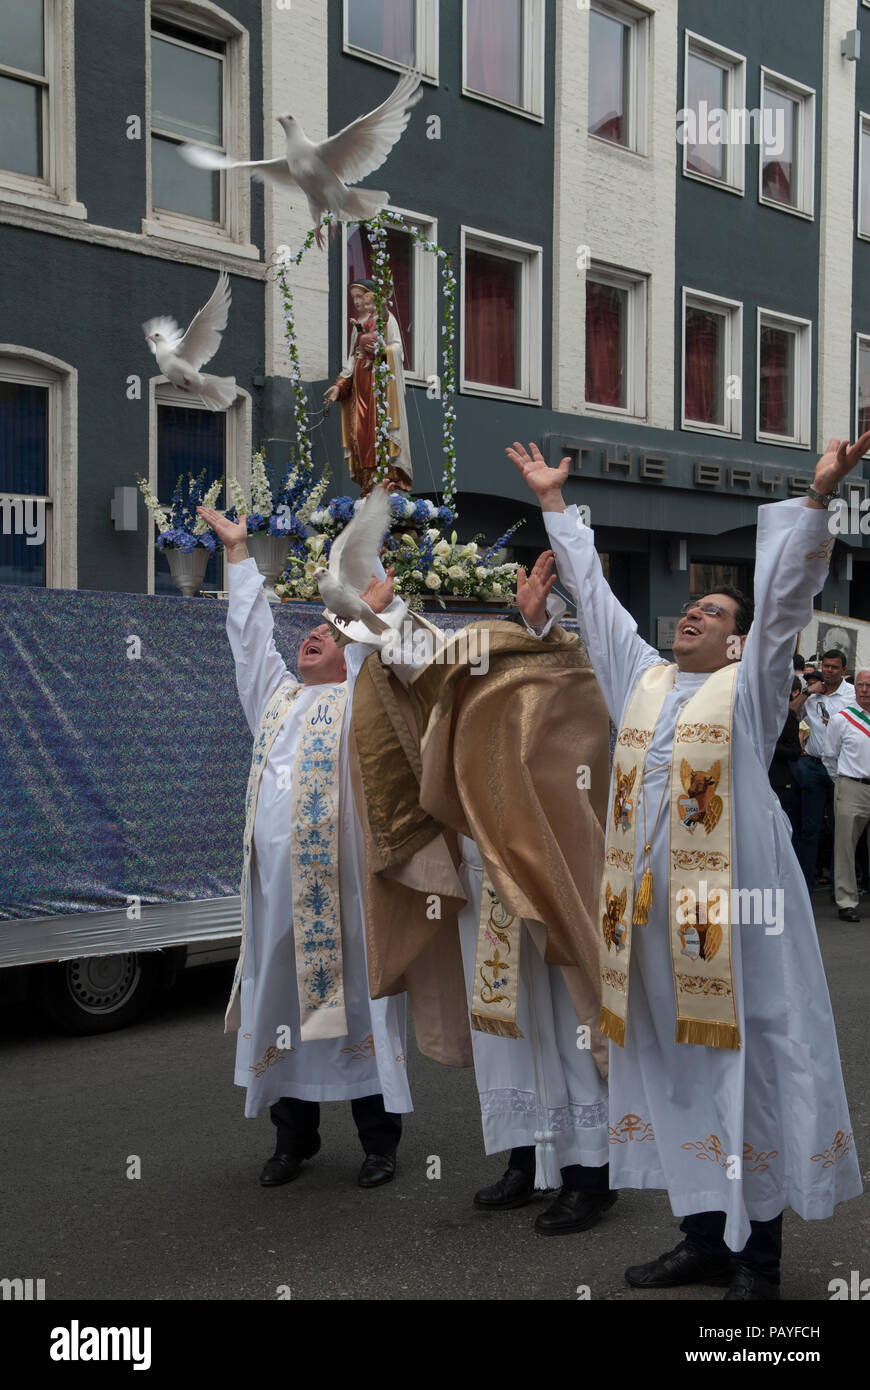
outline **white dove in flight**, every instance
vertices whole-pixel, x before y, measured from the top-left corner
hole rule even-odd
[[[331,547],[328,568],[320,566],[314,571],[320,594],[330,614],[344,623],[359,619],[372,633],[381,634],[390,628],[359,596],[368,586],[378,563],[381,546],[390,522],[390,495],[380,486],[372,491],[364,504]]]
[[[286,136],[286,155],[275,159],[258,161],[233,161],[204,145],[184,144],[178,151],[193,166],[210,169],[248,168],[256,179],[271,181],[287,191],[298,187],[306,196],[319,248],[324,246],[320,224],[327,211],[340,220],[368,220],[389,203],[390,193],[378,190],[349,188],[380,168],[407,127],[412,107],[422,98],[419,73],[410,72],[402,76],[393,92],[380,106],[318,144],[308,139],[300,122],[289,113],[276,117]]]
[[[183,392],[198,394],[208,409],[215,411],[230,408],[236,397],[235,377],[219,377],[201,372],[200,368],[214,356],[221,344],[221,336],[227,325],[231,294],[227,272],[222,270],[211,299],[197,312],[184,335],[174,319],[167,317],[153,318],[143,325],[146,340],[162,372],[173,385]]]

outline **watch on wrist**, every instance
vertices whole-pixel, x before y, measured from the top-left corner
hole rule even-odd
[[[807,489],[806,496],[811,499],[829,508],[831,502],[838,496],[836,491],[825,493],[820,492],[812,486]]]

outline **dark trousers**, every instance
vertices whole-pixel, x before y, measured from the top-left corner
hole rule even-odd
[[[562,1185],[570,1190],[580,1190],[595,1193],[605,1193],[609,1191],[609,1164],[598,1167],[589,1167],[582,1165],[569,1165],[561,1169]],[[517,1169],[533,1180],[536,1167],[534,1146],[522,1146],[512,1149],[509,1159],[509,1167]]]
[[[793,762],[792,767],[794,776],[800,790],[800,829],[796,836],[794,846],[810,892],[814,888],[820,836],[825,813],[833,799],[833,784],[821,762],[811,757],[807,756]]]
[[[789,819],[792,830],[792,845],[796,849],[801,827],[801,794],[797,784],[794,780],[790,785],[774,788],[782,807]]]
[[[277,1129],[277,1152],[289,1153],[300,1159],[310,1154],[318,1135],[320,1108],[319,1103],[295,1098],[284,1097],[270,1107],[271,1120]],[[351,1100],[351,1109],[361,1143],[366,1154],[375,1154],[391,1157],[395,1154],[402,1131],[401,1115],[385,1111],[383,1096],[378,1094]]]
[[[725,1212],[704,1212],[687,1216],[682,1221],[680,1229],[686,1237],[687,1243],[700,1253],[712,1259],[730,1257],[738,1264],[761,1276],[777,1286],[780,1282],[780,1267],[782,1251],[782,1214],[768,1221],[751,1221],[751,1233],[746,1245],[738,1255],[730,1251],[723,1239],[726,1221]]]

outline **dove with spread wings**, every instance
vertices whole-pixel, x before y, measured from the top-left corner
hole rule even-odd
[[[186,332],[182,333],[175,319],[168,317],[153,318],[143,325],[146,340],[162,372],[177,389],[189,394],[197,394],[211,411],[226,410],[236,399],[235,377],[219,377],[201,372],[201,367],[212,359],[219,347],[227,324],[231,293],[227,274],[222,269],[212,296],[193,318]]]
[[[286,137],[286,154],[275,159],[256,161],[234,161],[204,145],[186,144],[179,147],[180,155],[196,167],[211,169],[246,168],[255,179],[266,180],[289,192],[298,188],[306,196],[318,246],[324,248],[320,225],[327,211],[339,220],[366,220],[375,216],[390,202],[388,191],[350,188],[381,167],[409,124],[411,109],[422,96],[419,73],[404,74],[390,96],[378,107],[320,143],[308,139],[299,120],[287,113],[277,117]]]
[[[389,526],[391,513],[389,492],[380,487],[372,491],[360,509],[334,542],[330,551],[328,567],[319,566],[313,574],[330,616],[342,623],[359,620],[372,632],[379,635],[389,630],[390,625],[382,620],[360,596],[366,589],[379,562],[380,549]]]

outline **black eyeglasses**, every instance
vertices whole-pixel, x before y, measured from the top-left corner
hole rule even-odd
[[[735,616],[721,606],[712,603],[702,604],[690,601],[690,602],[683,604],[680,611],[682,616],[686,616],[690,612],[695,609],[700,610],[703,614],[711,616]]]

